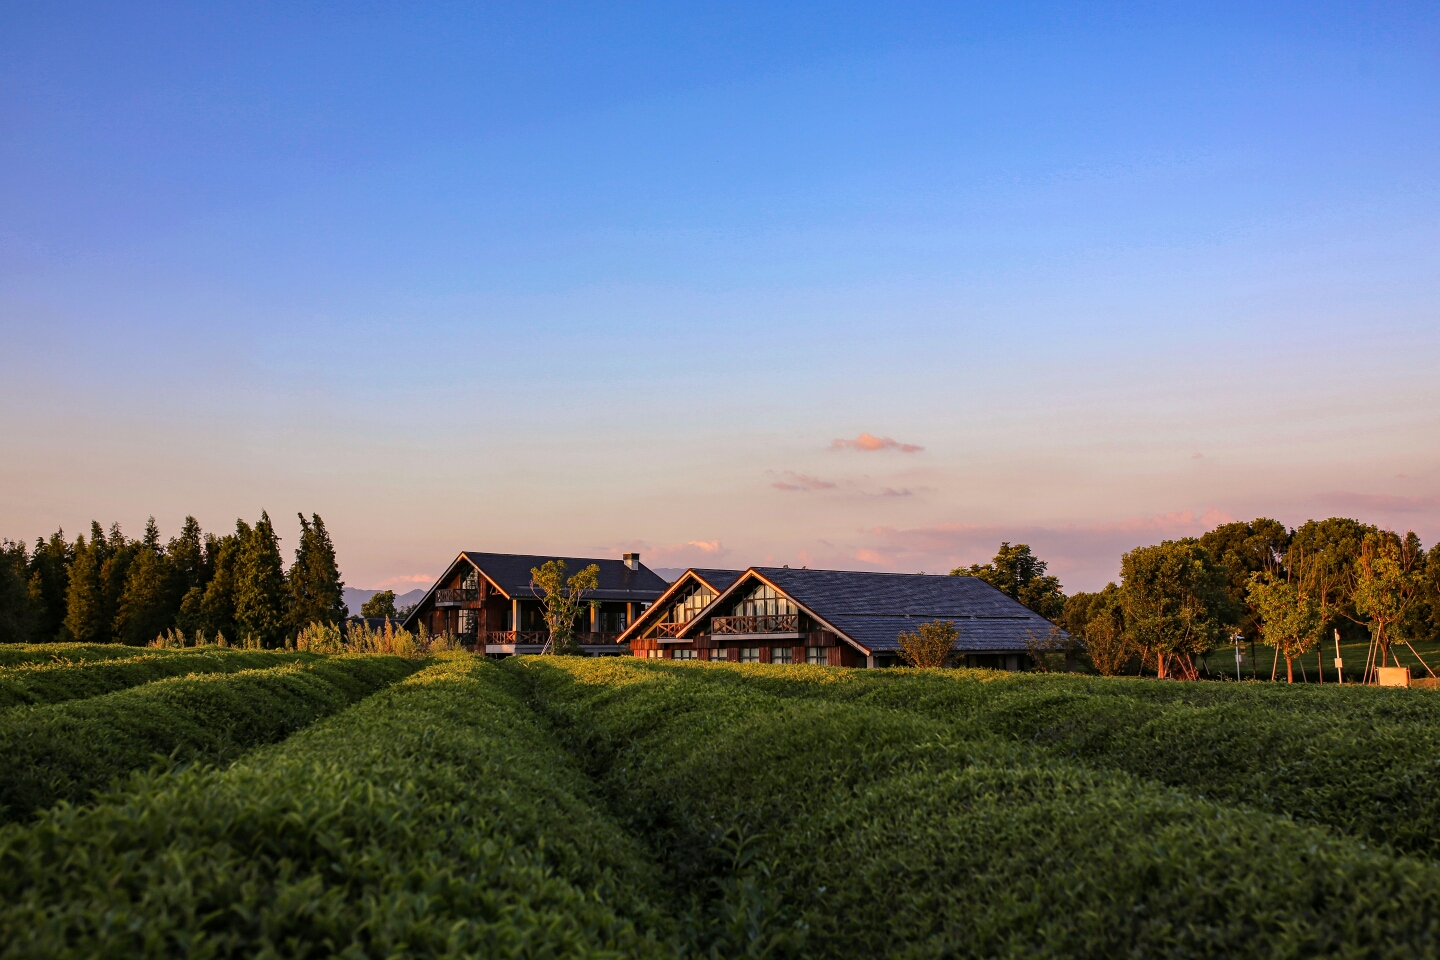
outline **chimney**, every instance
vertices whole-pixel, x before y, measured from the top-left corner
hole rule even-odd
[[[623,561],[628,568],[633,571],[638,571],[640,566],[640,557],[639,553],[625,553],[623,556]]]

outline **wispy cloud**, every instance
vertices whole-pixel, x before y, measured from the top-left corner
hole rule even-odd
[[[641,540],[635,540],[603,549],[603,553],[617,556],[625,552],[636,552],[641,554],[642,561],[649,567],[666,566],[682,567],[712,565],[731,552],[720,540],[693,540],[662,545],[657,545]]]
[[[832,442],[831,449],[835,450],[850,449],[870,452],[888,450],[897,450],[903,453],[912,453],[921,451],[925,448],[920,445],[900,442],[890,437],[877,437],[868,433],[863,432],[854,439],[837,439]]]
[[[400,586],[419,585],[428,585],[436,581],[437,575],[433,574],[413,574],[394,576],[383,580],[379,583],[380,588],[387,589]]]
[[[1423,515],[1440,513],[1440,496],[1409,497],[1379,494],[1364,494],[1348,492],[1334,492],[1317,498],[1328,510],[1344,514],[1388,514]]]
[[[802,474],[791,471],[784,471],[781,475],[781,479],[777,480],[770,485],[774,488],[785,491],[812,492],[812,491],[836,488],[837,484],[806,474]]]

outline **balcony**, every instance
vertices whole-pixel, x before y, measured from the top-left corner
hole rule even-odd
[[[454,607],[478,600],[478,589],[472,588],[441,588],[435,592],[435,606],[440,607]]]
[[[799,614],[783,614],[781,615],[713,617],[710,620],[710,632],[712,636],[760,636],[776,634],[799,635]]]
[[[657,631],[656,636],[660,638],[672,638],[676,637],[684,630],[688,623],[681,623],[663,622],[657,625]]]

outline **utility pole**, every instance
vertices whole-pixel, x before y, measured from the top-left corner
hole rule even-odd
[[[1234,634],[1232,639],[1234,644],[1235,654],[1236,674],[1237,682],[1241,681],[1241,667],[1242,655],[1240,647],[1240,641],[1245,638],[1238,634]]]
[[[1334,628],[1334,640],[1336,653],[1335,658],[1335,665],[1339,678],[1338,682],[1344,684],[1343,673],[1343,661],[1341,656],[1340,643],[1340,637],[1338,628]]]

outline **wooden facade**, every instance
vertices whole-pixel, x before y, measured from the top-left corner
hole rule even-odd
[[[467,552],[459,555],[404,620],[406,629],[417,630],[422,626],[433,635],[450,634],[471,650],[498,655],[542,652],[549,639],[541,600],[530,586],[529,572],[551,557]],[[665,582],[638,562],[638,555],[628,555],[623,561],[566,558],[567,571],[572,574],[593,563],[601,567],[601,587],[588,596],[576,626],[576,638],[587,653],[599,655],[629,652],[619,641],[627,629],[664,590]]]

